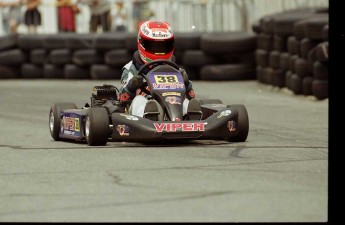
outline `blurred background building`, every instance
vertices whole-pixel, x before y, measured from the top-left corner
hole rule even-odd
[[[112,30],[115,31],[115,18],[119,11],[118,2],[123,3],[122,13],[126,15],[124,23],[127,31],[135,31],[140,20],[151,19],[167,21],[173,26],[175,31],[191,32],[196,31],[232,31],[241,30],[251,32],[251,26],[253,22],[266,15],[296,8],[313,7],[329,7],[329,0],[110,0],[112,7],[111,13],[113,17]],[[42,0],[39,9],[42,15],[42,24],[38,29],[37,33],[58,33],[57,8],[56,0]],[[79,4],[80,13],[76,15],[76,21],[77,33],[89,33],[90,8],[83,4]],[[18,33],[26,33],[28,29],[21,23],[18,28]],[[0,22],[0,35],[4,34],[2,25]],[[22,6],[22,11],[24,16],[25,6]],[[79,0],[72,0],[76,4]]]

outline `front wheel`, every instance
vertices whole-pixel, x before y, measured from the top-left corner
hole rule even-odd
[[[228,141],[233,142],[245,142],[247,138],[249,131],[249,122],[248,113],[244,105],[239,104],[237,105],[230,105],[230,109],[232,110],[236,110],[238,112],[238,116],[237,125],[238,133],[236,136],[229,138],[228,137]]]
[[[90,108],[86,116],[85,121],[85,135],[87,143],[91,146],[101,146],[106,145],[109,135],[109,116],[106,109],[101,107],[96,107],[98,108]]]
[[[77,109],[77,106],[73,103],[56,103],[51,107],[49,115],[49,125],[50,133],[54,140],[56,141],[60,140],[59,135],[61,120],[61,112],[66,109]]]

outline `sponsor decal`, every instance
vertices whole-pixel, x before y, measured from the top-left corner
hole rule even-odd
[[[185,89],[185,85],[184,84],[183,79],[180,73],[176,72],[168,72],[164,73],[158,72],[153,72],[149,74],[149,77],[150,81],[152,84],[153,89],[160,90],[183,90]]]
[[[231,114],[231,110],[225,110],[221,112],[220,115],[217,116],[217,118],[221,118],[221,117],[230,115]]]
[[[64,117],[63,120],[63,126],[64,130],[78,131],[79,133],[80,129],[79,122],[79,118],[68,117]]]
[[[205,131],[205,126],[206,124],[202,122],[197,122],[193,123],[154,123],[154,126],[157,132],[161,133],[162,132],[175,132],[179,131],[186,132],[201,131]]]
[[[173,95],[174,96],[181,96],[181,93],[175,92],[165,92],[161,94],[163,95],[161,96],[169,96]]]
[[[75,135],[75,132],[73,131],[68,130],[64,130],[64,132],[63,133],[67,135]]]
[[[159,31],[160,32],[153,32],[152,35],[153,37],[158,38],[164,38],[168,37],[168,34],[164,34]]]
[[[230,132],[235,132],[237,127],[237,125],[235,121],[228,121],[227,126]]]
[[[181,98],[174,96],[169,96],[165,98],[165,101],[170,104],[176,104],[181,105]]]
[[[126,125],[117,125],[116,129],[118,132],[120,136],[129,136],[129,127]]]
[[[75,121],[75,131],[80,132],[80,127],[79,118],[75,118],[74,123]]]

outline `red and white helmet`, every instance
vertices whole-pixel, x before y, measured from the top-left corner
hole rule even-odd
[[[147,63],[153,60],[161,59],[170,60],[173,54],[174,48],[174,35],[171,26],[166,22],[146,21],[140,24],[138,33],[137,44],[140,56],[143,62]]]

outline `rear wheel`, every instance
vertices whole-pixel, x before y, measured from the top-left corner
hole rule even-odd
[[[61,112],[66,109],[77,109],[77,106],[73,103],[56,103],[51,107],[49,115],[49,127],[51,135],[55,141],[56,141],[60,140],[59,135],[61,120]]]
[[[238,119],[237,124],[238,134],[234,137],[228,138],[228,141],[233,142],[245,142],[247,138],[249,130],[249,122],[248,113],[244,105],[238,104],[240,105],[231,105],[230,108],[232,110],[236,110],[238,113]]]
[[[91,146],[99,146],[106,145],[109,135],[109,116],[106,109],[101,107],[97,108],[90,108],[86,116],[85,125],[85,135],[87,143]]]

